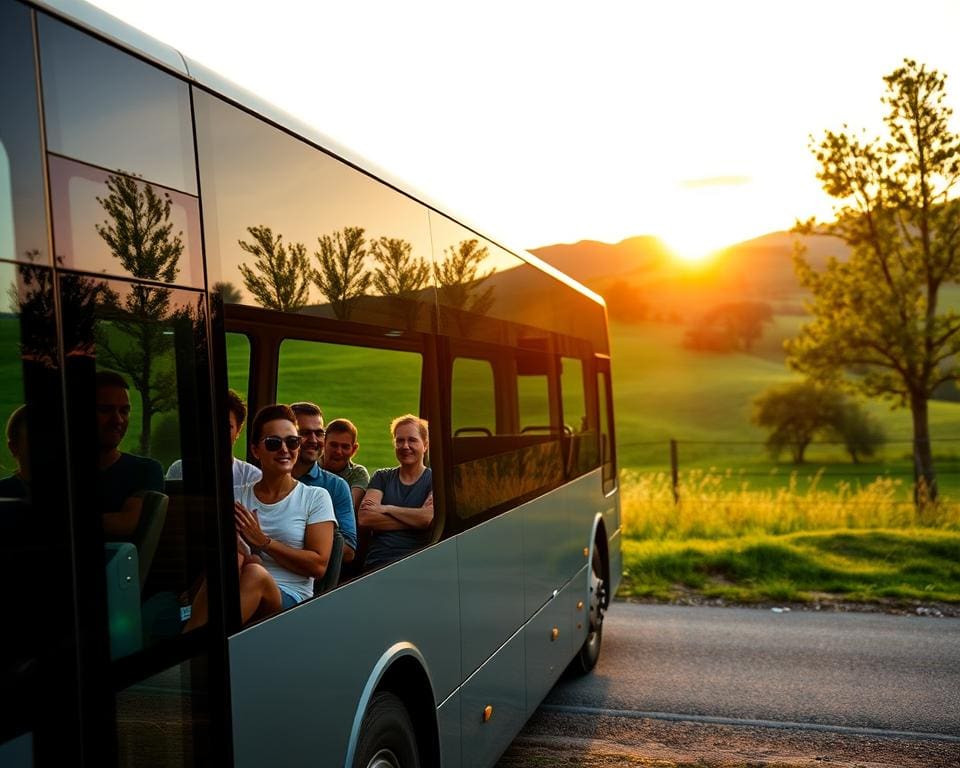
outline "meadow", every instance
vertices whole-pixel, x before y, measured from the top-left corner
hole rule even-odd
[[[670,439],[677,440],[680,475],[694,469],[720,475],[731,489],[741,490],[745,481],[751,490],[779,489],[792,482],[799,492],[815,480],[818,491],[870,485],[877,477],[899,480],[899,495],[905,500],[910,499],[913,474],[911,451],[912,429],[909,412],[879,401],[866,401],[861,405],[884,425],[888,441],[873,459],[855,465],[841,446],[821,443],[810,446],[805,464],[795,467],[785,455],[773,461],[764,449],[765,432],[751,423],[752,399],[769,387],[799,380],[783,363],[782,340],[795,333],[801,318],[779,315],[753,353],[726,354],[691,351],[681,347],[685,326],[659,323],[612,324],[613,372],[619,466],[644,472],[670,472]],[[944,495],[960,498],[960,403],[933,401],[929,408],[939,486]]]
[[[711,599],[738,602],[884,602],[906,606],[926,602],[960,603],[960,403],[933,401],[929,410],[942,503],[919,512],[913,501],[910,414],[879,402],[862,403],[884,426],[889,440],[873,459],[855,465],[840,445],[812,444],[803,465],[793,465],[786,456],[774,461],[764,449],[765,433],[750,422],[753,398],[766,388],[798,379],[783,364],[782,340],[795,334],[802,318],[779,315],[751,354],[723,354],[688,351],[681,346],[685,327],[658,323],[612,324],[618,456],[621,469],[625,575],[620,595],[662,600]],[[670,440],[677,441],[679,477],[674,487],[670,472]]]

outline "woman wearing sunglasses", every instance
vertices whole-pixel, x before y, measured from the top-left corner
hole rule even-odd
[[[263,475],[258,482],[235,488],[235,522],[239,538],[249,549],[252,556],[244,556],[240,573],[241,614],[243,622],[264,617],[302,602],[313,594],[313,580],[324,576],[331,551],[336,520],[330,496],[326,490],[301,484],[292,477],[292,470],[297,461],[300,443],[295,414],[288,405],[270,405],[261,409],[254,418],[251,428],[251,452],[260,464]]]
[[[261,464],[262,476],[258,482],[234,487],[234,511],[237,534],[241,617],[244,624],[254,619],[260,619],[293,606],[312,596],[313,580],[324,576],[331,551],[336,520],[330,496],[325,489],[306,486],[293,479],[291,473],[297,459],[300,442],[293,411],[286,404],[265,406],[256,415],[251,426],[251,451]],[[191,616],[184,628],[185,633],[204,624],[208,614],[206,582],[204,582],[193,603]]]

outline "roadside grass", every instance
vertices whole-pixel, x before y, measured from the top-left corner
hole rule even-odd
[[[744,604],[774,602],[809,603],[824,600],[841,602],[884,603],[906,606],[931,602],[960,604],[960,532],[923,529],[894,529],[860,530],[844,529],[793,533],[785,535],[757,534],[725,539],[651,540],[626,539],[622,542],[624,573],[619,596],[671,601],[694,593],[704,598]]]
[[[908,529],[924,527],[960,532],[960,504],[946,500],[919,510],[905,492],[899,478],[879,477],[865,483],[835,482],[826,487],[820,485],[821,476],[803,477],[796,473],[784,478],[780,487],[753,487],[751,479],[731,470],[692,470],[680,475],[678,489],[679,502],[675,503],[670,475],[660,472],[647,473],[624,471],[621,475],[621,522],[625,536],[644,540],[697,538],[718,539],[761,534],[780,535],[797,532],[836,529]]]

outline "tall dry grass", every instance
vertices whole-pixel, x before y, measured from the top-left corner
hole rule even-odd
[[[679,502],[675,503],[670,476],[666,473],[645,473],[626,471],[621,473],[622,526],[625,536],[649,539],[726,538],[760,534],[780,535],[801,531],[847,528],[854,529],[931,527],[948,530],[960,530],[960,504],[948,500],[926,505],[921,511],[908,499],[901,480],[880,477],[865,485],[854,485],[845,481],[828,490],[820,486],[821,476],[801,479],[794,472],[780,488],[751,488],[748,480],[731,471],[693,469],[680,475],[678,487]]]

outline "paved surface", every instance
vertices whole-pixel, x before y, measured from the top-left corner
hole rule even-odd
[[[695,715],[742,720],[781,721],[831,726],[960,735],[960,619],[895,616],[882,614],[801,612],[775,613],[771,610],[643,605],[615,603],[606,620],[601,660],[591,676],[559,683],[546,700],[546,704],[612,710]]]
[[[828,765],[837,768],[957,768],[960,764],[960,620],[851,613],[775,612],[767,610],[615,604],[608,616],[601,659],[592,676],[560,682],[500,761],[497,768],[669,766],[804,768]]]

